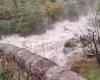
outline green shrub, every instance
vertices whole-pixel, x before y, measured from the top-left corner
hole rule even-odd
[[[100,11],[100,3],[98,3],[97,6],[97,10]]]
[[[0,15],[1,13],[3,17],[7,18],[11,18],[11,17],[16,15],[16,12],[17,10],[15,6],[13,1],[11,0],[6,0],[8,1],[4,0],[1,0],[0,9]],[[8,7],[8,5],[9,5],[9,6]]]
[[[0,69],[0,79],[2,80],[6,80],[4,79],[8,80],[11,80],[11,75],[9,71],[5,69],[1,68]]]
[[[53,19],[51,20],[58,18],[62,12],[63,8],[62,4],[58,3],[57,0],[44,0],[38,1],[40,0],[24,1],[25,2],[18,1],[17,8],[16,7],[14,4],[13,0],[7,0],[9,1],[3,0],[7,2],[3,4],[6,4],[4,5],[0,5],[0,16],[9,17],[11,18],[9,19],[14,21],[12,22],[8,25],[9,24],[4,24],[0,23],[0,34],[16,33],[22,33],[28,31],[26,32],[30,32],[30,30],[33,31],[31,30],[35,31],[35,29],[44,29],[44,27],[42,27],[49,23],[49,19]],[[11,2],[11,3],[8,2],[12,1]],[[8,5],[10,6],[7,6]]]
[[[21,32],[26,32],[24,31],[29,30],[37,28],[37,26],[42,26],[44,22],[45,17],[42,11],[41,11],[36,7],[32,7],[30,8],[29,6],[29,9],[27,5],[25,5],[21,6],[21,8],[19,10],[18,14],[15,19],[15,21],[10,25],[14,27],[12,27],[16,32],[20,33]]]
[[[55,3],[49,2],[48,1],[45,5],[45,10],[47,15],[52,18],[54,19],[55,18],[62,12],[63,8],[64,7],[60,4],[56,2]]]
[[[79,13],[79,6],[75,3],[69,3],[67,6],[68,15],[69,14],[75,15]]]
[[[56,2],[56,0],[49,0],[52,2]]]
[[[14,76],[11,72],[6,69],[2,68],[0,68],[0,80],[21,80],[19,79],[17,78],[19,77]]]
[[[9,28],[7,24],[0,24],[0,34],[5,34],[5,32],[8,32]]]

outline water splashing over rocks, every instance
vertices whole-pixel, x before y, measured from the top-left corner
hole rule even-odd
[[[64,46],[66,41],[70,39],[76,37],[74,36],[78,36],[74,34],[76,33],[79,34],[81,34],[81,31],[85,31],[88,26],[88,24],[87,26],[88,20],[91,16],[91,14],[87,15],[89,16],[81,16],[79,20],[80,21],[75,22],[71,22],[67,20],[56,22],[56,23],[52,25],[52,26],[56,27],[52,30],[48,30],[45,34],[41,35],[33,35],[26,37],[21,37],[17,35],[6,36],[2,37],[2,41],[1,39],[0,43],[7,43],[15,45],[19,47],[22,47],[32,51],[33,52],[35,52],[37,54],[47,58],[57,63],[58,65],[63,66],[68,65],[71,59],[72,61],[76,55],[77,57],[76,53],[77,54],[82,51],[78,49],[79,50],[71,51],[70,53],[66,53],[65,55],[64,50]]]

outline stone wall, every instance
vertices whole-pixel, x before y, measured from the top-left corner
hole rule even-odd
[[[66,69],[66,68],[59,67],[57,64],[47,59],[37,55],[23,48],[20,48],[13,45],[0,43],[0,67],[2,67],[8,69],[11,73],[12,71],[13,75],[19,78],[19,80],[84,80],[84,78],[83,78],[79,75],[71,71],[67,70]]]

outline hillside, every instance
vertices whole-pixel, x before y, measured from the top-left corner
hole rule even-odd
[[[3,43],[15,45],[18,47],[27,49],[27,50],[31,51],[37,55],[44,57],[50,60],[55,63],[61,67],[66,67],[66,69],[71,70],[71,68],[72,66],[77,67],[73,65],[82,58],[85,58],[82,56],[87,56],[89,55],[84,55],[85,51],[83,50],[91,50],[91,46],[89,45],[92,45],[92,52],[95,51],[94,57],[97,59],[97,63],[94,64],[98,64],[98,57],[100,60],[99,53],[99,36],[100,35],[96,34],[100,32],[98,27],[100,23],[99,17],[100,15],[100,5],[99,0],[52,0],[1,0],[0,3],[0,43]],[[93,43],[95,42],[91,40],[95,40],[96,42],[97,48],[96,51]],[[91,37],[93,33],[94,35],[95,37],[92,39]],[[83,39],[84,38],[86,38],[83,36],[87,36],[86,39]],[[83,41],[81,41],[81,40],[81,38],[82,36]],[[90,52],[86,52],[87,54]],[[84,76],[83,73],[82,76]],[[88,41],[86,40],[89,39]],[[82,73],[77,73],[80,74]],[[88,79],[91,80],[93,79]]]

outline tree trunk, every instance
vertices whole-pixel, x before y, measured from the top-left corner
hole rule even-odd
[[[100,60],[99,55],[96,55],[96,59],[99,66],[100,68]]]

